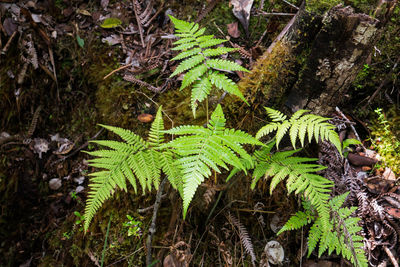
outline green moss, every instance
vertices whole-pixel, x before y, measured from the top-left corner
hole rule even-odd
[[[380,108],[375,110],[376,115],[370,127],[372,128],[371,137],[372,144],[374,148],[378,153],[381,157],[381,167],[388,167],[398,176],[400,173],[400,116],[399,112],[396,107],[392,107],[386,114]]]
[[[308,0],[306,5],[306,9],[309,13],[310,12],[318,14],[321,14],[327,11],[333,7],[339,4],[341,4],[344,2],[340,0]]]

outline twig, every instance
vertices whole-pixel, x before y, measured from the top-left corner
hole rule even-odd
[[[283,2],[284,2],[290,6],[296,9],[297,10],[299,10],[299,7],[298,7],[286,0],[283,0]]]
[[[52,165],[54,165],[58,163],[63,161],[79,152],[81,150],[87,147],[88,146],[90,141],[96,139],[104,130],[104,128],[103,128],[99,130],[92,138],[85,142],[85,143],[75,150],[70,154],[63,157],[52,163]]]
[[[147,248],[146,265],[147,266],[149,266],[152,262],[152,256],[151,252],[152,246],[152,240],[153,236],[156,231],[156,225],[157,213],[160,205],[162,193],[165,184],[168,178],[164,178],[161,183],[158,190],[156,197],[156,202],[155,200],[153,214],[151,224],[149,230],[149,234],[147,238],[146,244]]]
[[[101,264],[100,262],[101,267],[103,267],[105,254],[106,249],[107,245],[108,235],[109,237],[109,231],[111,223],[112,218],[112,214],[111,213],[109,220],[106,232],[106,234],[103,248],[101,260]]]
[[[144,213],[148,211],[153,209],[154,208],[154,204],[150,206],[142,209],[137,209],[137,212],[140,213]],[[165,198],[167,195],[168,194],[164,194],[161,196],[161,200],[165,199]]]
[[[259,11],[259,14],[265,16],[294,16],[297,14],[293,13],[273,13],[261,11]]]
[[[150,84],[147,83],[141,80],[135,78],[134,76],[130,75],[125,75],[123,78],[124,80],[129,81],[133,83],[135,83],[141,86],[143,86],[147,88],[151,91],[155,93],[159,93],[161,90],[161,88],[155,87]]]
[[[295,16],[293,16],[291,20],[289,22],[285,27],[275,39],[268,48],[267,51],[267,53],[271,53],[276,44],[277,43],[283,38],[292,26],[302,10],[305,8],[305,1],[303,1],[303,2]]]
[[[273,211],[265,211],[261,210],[247,209],[233,209],[236,211],[241,211],[246,212],[257,213],[255,212],[259,213],[274,214],[277,212]]]
[[[125,65],[118,68],[110,72],[110,73],[103,77],[103,80],[107,79],[109,77],[114,74],[114,73],[127,68],[133,65],[133,63],[132,63]]]
[[[131,253],[124,257],[123,257],[120,259],[106,266],[107,267],[112,266],[124,260],[140,251],[145,247],[140,247],[140,248]]]
[[[397,66],[400,62],[400,56],[399,56],[396,61],[390,72],[386,75],[385,79],[382,81],[377,89],[369,99],[368,102],[368,104],[372,104],[371,103],[376,96],[389,81],[393,73]]]
[[[138,0],[133,0],[133,7],[136,19],[138,26],[139,33],[140,35],[142,46],[144,49],[145,45],[143,35],[143,30],[140,18],[138,13],[139,13],[137,9],[137,5],[139,5],[140,4],[136,1]]]
[[[199,23],[212,9],[214,9],[215,6],[219,0],[214,0],[208,4],[206,8],[202,10],[202,11],[196,20],[195,23]]]
[[[387,246],[383,246],[384,249],[386,253],[390,259],[394,267],[399,267],[399,265],[397,261],[394,256],[390,250]]]
[[[15,31],[11,36],[2,50],[2,54],[5,54],[7,51],[12,41],[15,37],[18,31]]]
[[[341,111],[337,106],[336,109],[336,110],[347,123],[348,121],[348,123],[353,131],[357,139],[361,144],[361,145],[365,151],[365,148],[354,126],[348,119]]]

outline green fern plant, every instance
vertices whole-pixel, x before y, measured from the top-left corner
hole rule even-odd
[[[363,237],[357,234],[363,229],[358,224],[361,218],[351,217],[351,216],[358,207],[342,207],[349,192],[346,193],[335,197],[329,201],[329,205],[331,212],[331,219],[329,220],[328,227],[324,227],[322,222],[321,217],[315,215],[310,202],[303,201],[303,206],[305,211],[299,211],[288,220],[278,233],[278,235],[286,231],[299,229],[313,222],[309,232],[308,243],[308,257],[313,252],[319,243],[318,255],[320,258],[322,254],[328,250],[329,255],[335,250],[337,255],[341,255],[356,266],[368,266],[368,261],[364,253],[363,246]]]
[[[183,200],[183,216],[185,217],[190,203],[199,185],[215,171],[219,173],[221,167],[228,170],[230,165],[246,172],[246,168],[241,163],[244,159],[251,160],[251,156],[243,149],[243,144],[264,145],[248,133],[237,130],[225,128],[225,118],[221,107],[219,104],[212,114],[207,127],[186,125],[178,127],[165,131],[160,106],[146,141],[130,131],[116,127],[101,125],[105,128],[113,132],[122,138],[123,142],[107,140],[92,142],[110,149],[103,149],[86,153],[97,158],[89,159],[90,166],[104,170],[90,174],[91,178],[90,191],[87,199],[85,211],[85,230],[87,230],[94,215],[101,206],[113,193],[116,187],[127,191],[126,179],[132,185],[136,194],[138,190],[137,180],[142,189],[144,195],[146,191],[151,191],[153,187],[157,189],[160,182],[160,178],[163,172],[174,188],[178,190]],[[164,133],[180,136],[174,140],[165,143]]]
[[[183,216],[185,217],[189,205],[199,185],[212,174],[212,170],[220,174],[220,167],[229,170],[228,165],[232,165],[239,170],[246,172],[246,168],[241,162],[246,159],[251,165],[252,159],[242,146],[243,144],[262,145],[262,143],[247,133],[239,130],[225,128],[226,121],[221,107],[219,104],[212,114],[211,119],[206,128],[199,126],[194,126],[190,125],[177,127],[164,132],[179,136],[179,137],[163,146],[174,151],[178,155],[177,163],[182,174],[183,194]]]
[[[238,50],[234,48],[223,47],[211,48],[215,46],[220,45],[228,40],[215,38],[213,35],[204,35],[206,28],[200,28],[198,24],[192,23],[177,19],[172,16],[169,16],[174,24],[176,31],[175,35],[180,38],[178,41],[174,42],[175,47],[171,50],[177,50],[182,52],[171,60],[183,60],[170,76],[171,78],[186,71],[180,89],[180,91],[190,86],[192,87],[191,98],[191,105],[194,117],[196,114],[196,109],[199,103],[206,99],[213,87],[237,96],[247,103],[242,93],[236,84],[224,74],[224,72],[237,71],[242,71],[249,72],[237,63],[217,57]]]
[[[89,186],[90,190],[86,203],[85,212],[85,222],[84,227],[86,231],[94,215],[104,202],[106,200],[110,198],[117,187],[127,192],[127,185],[126,180],[131,184],[136,194],[138,190],[137,182],[138,182],[144,194],[146,190],[151,191],[153,187],[157,189],[160,182],[161,172],[165,174],[173,187],[182,192],[182,188],[179,179],[180,175],[179,170],[175,165],[174,154],[168,149],[161,146],[164,141],[164,126],[160,107],[150,130],[147,141],[130,131],[117,127],[102,125],[101,126],[113,132],[122,138],[124,142],[107,140],[93,141],[92,142],[109,149],[102,149],[95,151],[85,152],[97,158],[89,159],[89,165],[103,170],[89,174],[91,177]]]
[[[243,163],[248,170],[254,167],[251,187],[253,190],[262,176],[267,179],[271,178],[270,187],[271,194],[278,184],[286,179],[286,187],[289,194],[293,193],[301,195],[308,199],[316,210],[324,226],[329,226],[330,211],[328,203],[330,196],[331,189],[335,183],[315,173],[320,171],[326,168],[320,165],[311,163],[317,160],[313,158],[297,157],[292,155],[300,151],[300,149],[271,153],[272,148],[277,144],[274,138],[263,148],[255,152],[252,159]],[[229,180],[239,169],[235,169],[228,178]]]
[[[293,114],[291,118],[287,120],[287,116],[276,110],[266,107],[267,114],[272,118],[272,122],[261,128],[256,135],[256,138],[259,139],[266,135],[275,131],[276,145],[278,147],[280,142],[285,135],[285,134],[289,133],[290,138],[293,148],[296,148],[296,142],[299,138],[302,147],[304,146],[306,135],[308,136],[308,141],[311,142],[314,136],[315,141],[318,143],[319,139],[328,141],[335,145],[339,152],[342,153],[342,147],[339,136],[335,131],[335,126],[327,122],[330,119],[328,118],[313,114],[304,114],[310,111],[307,110],[299,110]]]

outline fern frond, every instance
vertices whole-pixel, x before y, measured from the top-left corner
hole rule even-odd
[[[329,220],[329,208],[328,204],[330,189],[333,185],[331,181],[314,173],[326,167],[315,164],[310,164],[306,163],[316,159],[296,157],[291,156],[299,150],[290,151],[277,152],[271,156],[268,156],[256,162],[256,166],[253,175],[253,179],[252,188],[254,188],[256,183],[259,179],[261,173],[264,173],[266,178],[271,177],[270,194],[280,182],[287,178],[286,186],[289,194],[293,192],[296,194],[304,194],[305,197],[310,200],[312,205],[316,208],[324,226],[328,224]]]
[[[324,141],[328,141],[335,145],[341,155],[342,151],[342,147],[339,136],[335,130],[335,126],[327,122],[330,119],[324,117],[312,114],[304,114],[310,111],[307,110],[300,110],[294,113],[292,117],[289,120],[285,115],[280,112],[270,108],[265,108],[269,116],[273,122],[268,124],[260,129],[256,135],[257,139],[258,139],[276,130],[277,147],[286,133],[288,133],[293,147],[294,149],[298,138],[303,148],[304,142],[307,134],[309,143],[314,138],[317,143],[321,140]]]
[[[308,213],[300,211],[299,211],[294,215],[290,217],[290,218],[285,224],[279,231],[276,235],[280,235],[282,232],[290,230],[296,230],[301,228],[309,224],[314,220],[314,216]]]
[[[221,44],[225,42],[227,42],[228,41],[224,39],[220,39],[216,38],[206,40],[199,38],[197,40],[199,43],[199,47],[202,48],[206,48]]]
[[[298,229],[314,220],[314,222],[310,229],[308,239],[308,257],[319,245],[318,252],[318,256],[321,257],[321,255],[327,251],[329,255],[335,251],[336,253],[341,255],[348,260],[355,266],[368,267],[368,262],[363,249],[363,237],[357,234],[363,229],[357,225],[361,218],[351,217],[351,216],[358,207],[342,207],[349,192],[329,199],[329,204],[331,215],[327,225],[324,226],[322,219],[313,215],[312,207],[307,202],[303,201],[304,212],[299,211],[293,216],[289,220],[279,232],[278,234],[288,230]]]
[[[180,20],[170,15],[169,16],[169,17],[173,23],[176,29],[182,31],[187,32],[191,30],[193,28],[194,24],[194,23],[187,22],[182,20]]]
[[[126,142],[131,145],[138,147],[138,149],[146,148],[147,146],[146,142],[139,136],[128,130],[118,127],[110,126],[99,124],[99,125],[108,130],[113,132],[119,136]]]
[[[242,144],[259,144],[259,142],[253,137],[240,131],[225,129],[225,118],[221,107],[219,104],[212,114],[207,128],[196,126],[183,126],[171,129],[165,132],[181,136],[169,142],[166,146],[174,151],[180,158],[176,160],[182,174],[183,186],[183,216],[185,217],[190,203],[199,185],[207,178],[211,175],[211,171],[220,172],[220,167],[228,169],[228,165],[234,166],[246,172],[246,169],[241,162],[241,158],[246,158],[251,160],[251,158],[243,148]]]
[[[182,52],[170,60],[172,60],[173,61],[182,59],[195,55],[199,54],[201,52],[201,48],[196,48],[186,51]],[[205,53],[204,55],[206,56]]]
[[[192,88],[191,103],[192,110],[195,118],[196,109],[198,104],[197,103],[202,101],[206,99],[208,95],[209,95],[212,88],[212,85],[208,77],[204,77],[204,78],[200,80],[195,82]]]
[[[207,66],[203,64],[200,64],[186,73],[183,80],[181,85],[180,90],[182,90],[191,84],[195,81],[201,78],[207,71]]]
[[[184,59],[170,76],[171,77],[175,76],[181,73],[186,72],[180,88],[180,90],[192,85],[191,105],[194,117],[195,117],[198,102],[204,101],[210,93],[213,85],[217,88],[237,96],[247,103],[242,93],[234,82],[218,71],[244,71],[248,72],[248,70],[236,63],[225,59],[213,58],[238,50],[234,48],[221,47],[213,48],[212,47],[226,42],[228,40],[215,38],[214,35],[203,35],[206,29],[200,28],[198,24],[186,23],[171,16],[170,17],[176,28],[176,36],[181,39],[173,43],[175,47],[171,49],[183,51],[172,60]]]
[[[254,251],[252,242],[248,233],[248,232],[243,224],[235,217],[229,213],[228,216],[229,219],[232,224],[238,228],[239,234],[240,239],[243,245],[246,252],[250,255],[251,259],[252,265],[255,266],[256,258]]]

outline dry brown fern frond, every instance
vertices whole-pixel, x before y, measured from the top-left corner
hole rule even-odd
[[[232,214],[228,213],[227,217],[230,222],[238,229],[239,236],[242,243],[244,247],[246,252],[250,255],[251,259],[252,265],[255,266],[256,258],[252,242],[247,230],[246,229],[244,225],[235,217]]]

